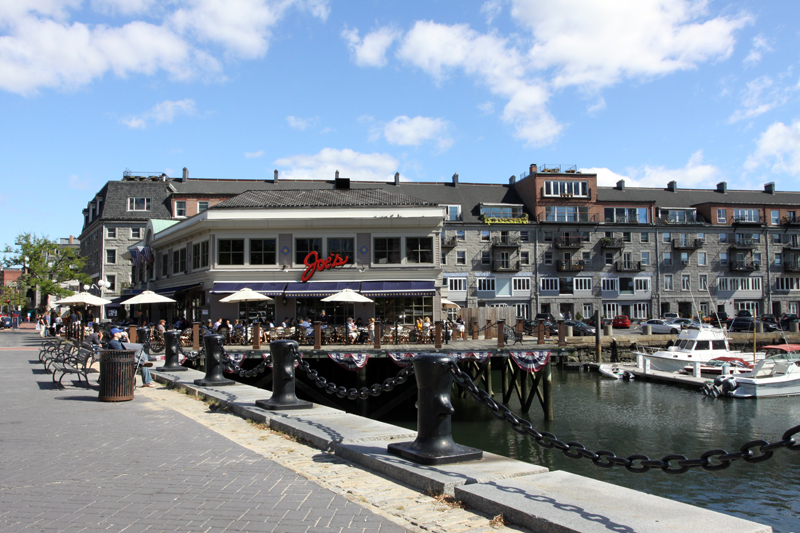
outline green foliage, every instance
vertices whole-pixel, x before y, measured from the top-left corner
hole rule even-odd
[[[62,297],[70,295],[74,292],[60,285],[76,281],[81,285],[91,283],[91,278],[83,272],[85,261],[73,248],[61,247],[53,240],[30,233],[18,234],[13,247],[7,244],[3,252],[7,256],[2,260],[5,267],[23,268],[24,272],[19,279],[22,285],[28,287],[38,287],[41,294]]]
[[[577,314],[576,312],[575,319],[578,321],[582,321],[584,317],[583,316],[579,311]]]

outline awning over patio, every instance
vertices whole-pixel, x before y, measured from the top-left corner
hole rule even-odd
[[[356,291],[358,291],[362,282],[306,282],[304,283],[289,283],[284,294],[287,298],[310,297],[326,297],[341,291],[346,288]]]
[[[158,294],[166,296],[175,294],[175,293],[184,291],[195,288],[201,288],[203,284],[197,283],[193,284],[177,286],[155,289],[154,292]]]
[[[231,294],[243,288],[247,287],[266,296],[282,296],[286,286],[286,282],[216,282],[211,294]]]
[[[435,293],[435,285],[434,281],[375,281],[371,282],[362,282],[361,294],[370,298],[375,297],[410,296],[433,296]]]

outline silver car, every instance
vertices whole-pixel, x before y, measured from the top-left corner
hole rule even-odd
[[[651,332],[654,334],[678,334],[681,330],[681,326],[678,324],[673,324],[661,319],[651,319],[641,324],[642,328],[646,325],[651,327]]]

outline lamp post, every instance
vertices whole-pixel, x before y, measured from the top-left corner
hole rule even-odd
[[[105,280],[99,279],[96,284],[88,285],[84,285],[84,290],[88,292],[92,288],[98,289],[98,296],[102,299],[104,288],[108,286],[108,284]],[[97,320],[100,322],[105,318],[105,304],[100,305],[100,315]]]

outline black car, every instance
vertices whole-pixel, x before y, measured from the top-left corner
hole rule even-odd
[[[532,320],[530,321],[526,321],[523,326],[523,331],[525,335],[534,336],[538,335],[538,328],[539,320]],[[549,333],[549,335],[553,336],[558,334],[558,324],[554,321],[543,320],[546,329]]]
[[[596,333],[595,328],[590,326],[583,322],[574,320],[565,320],[565,326],[571,326],[573,330],[573,336],[582,336],[595,335]]]
[[[797,314],[783,314],[780,319],[779,324],[780,329],[784,331],[790,331],[790,324],[794,322],[800,322],[800,319]]]
[[[538,322],[539,320],[543,320],[554,323],[556,322],[556,320],[551,313],[537,313],[533,320],[534,322]]]
[[[775,331],[779,328],[775,324],[764,322],[758,319],[754,319],[753,317],[736,317],[730,324],[728,329],[732,332],[751,332],[755,328],[754,324],[763,323],[764,332],[770,332]]]
[[[736,316],[739,317],[751,317],[753,316],[751,312],[748,310],[739,310]]]

